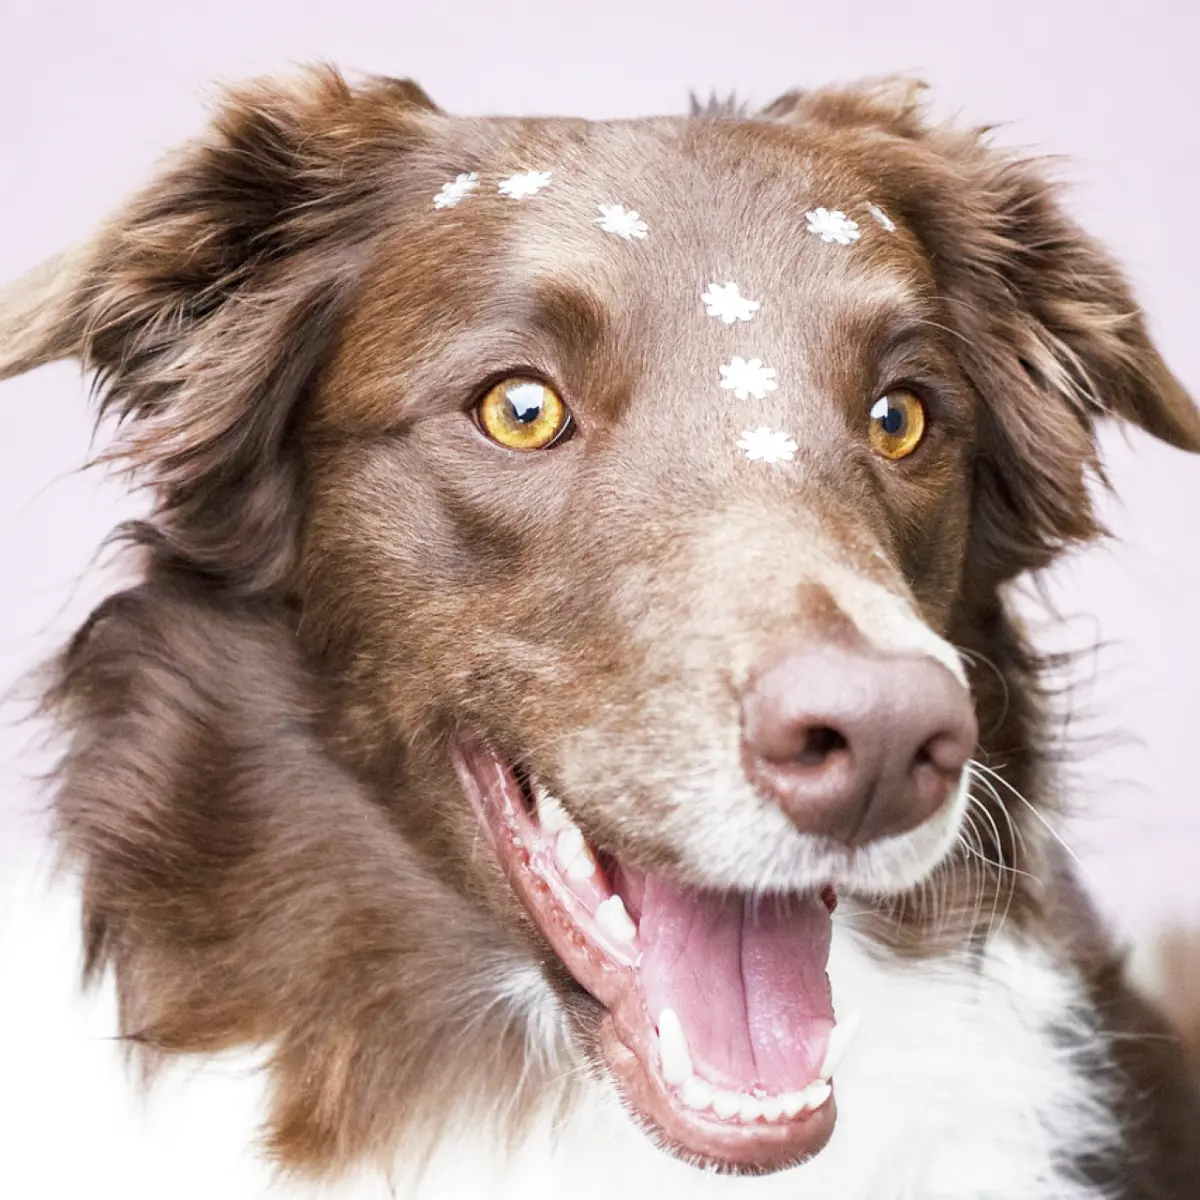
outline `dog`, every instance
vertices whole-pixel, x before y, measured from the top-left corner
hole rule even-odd
[[[100,412],[119,427],[105,458],[146,488],[153,510],[118,531],[139,578],[101,602],[55,663],[45,702],[64,740],[53,788],[58,841],[79,893],[85,978],[112,986],[119,1037],[146,1073],[248,1051],[265,1122],[258,1166],[281,1186],[363,1187],[399,1195],[604,1195],[1094,1200],[1200,1196],[1200,1104],[1176,1034],[1126,980],[1121,957],[1049,831],[1058,812],[1042,666],[1008,601],[1009,584],[1102,532],[1089,495],[1100,419],[1122,419],[1185,451],[1200,452],[1200,414],[1154,348],[1117,264],[1065,215],[1042,165],[926,115],[920,85],[900,78],[787,94],[757,113],[714,102],[685,117],[622,122],[446,116],[414,83],[318,70],[232,89],[209,127],[83,246],[39,268],[0,300],[0,376],[74,356],[95,376]]]

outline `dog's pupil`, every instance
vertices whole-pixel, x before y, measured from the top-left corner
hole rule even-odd
[[[543,407],[543,389],[539,384],[518,384],[508,391],[507,397],[515,419],[522,424],[527,424],[537,419]]]
[[[881,423],[884,430],[887,434],[894,436],[901,432],[904,422],[903,412],[898,408],[892,408],[888,409],[881,419]]]

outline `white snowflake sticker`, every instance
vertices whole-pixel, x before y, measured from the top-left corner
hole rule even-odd
[[[595,221],[604,231],[627,240],[632,239],[644,239],[648,234],[648,225],[636,210],[627,209],[619,204],[608,205],[601,204],[597,206],[601,216]]]
[[[875,221],[886,231],[890,233],[896,231],[896,225],[886,212],[876,205],[872,203],[867,205],[868,212]]]
[[[737,283],[727,281],[725,284],[711,283],[701,297],[709,316],[715,317],[728,325],[738,321],[750,321],[760,307],[760,302],[742,296]]]
[[[454,181],[445,183],[434,197],[433,204],[436,209],[442,209],[455,207],[467,196],[475,190],[478,184],[478,173],[459,173]]]
[[[751,396],[759,400],[777,389],[776,373],[773,368],[765,367],[759,358],[746,360],[739,356],[733,356],[729,363],[720,366],[721,386],[728,390],[732,390],[738,400],[747,400]]]
[[[548,171],[528,171],[516,174],[501,182],[498,186],[498,192],[510,198],[519,199],[535,195],[550,183],[552,172]]]
[[[808,231],[818,235],[824,242],[848,245],[861,237],[861,232],[856,222],[849,218],[840,210],[830,210],[820,207],[806,213]]]
[[[744,452],[748,459],[771,464],[793,460],[797,450],[797,444],[787,433],[764,426],[744,431],[736,444]]]

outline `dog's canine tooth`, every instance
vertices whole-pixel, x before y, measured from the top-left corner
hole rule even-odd
[[[551,794],[539,783],[534,783],[533,790],[536,810],[539,822],[543,830],[552,835],[557,834],[574,823],[559,800]]]
[[[714,1091],[712,1102],[712,1109],[717,1116],[723,1119],[729,1119],[735,1116],[740,1110],[743,1098],[741,1093],[725,1091],[718,1089]]]
[[[826,1054],[818,1074],[821,1079],[830,1080],[843,1060],[846,1052],[860,1025],[861,1015],[856,1013],[837,1023],[831,1031]]]
[[[804,1111],[816,1111],[828,1100],[832,1092],[832,1086],[825,1079],[818,1079],[809,1084],[800,1094],[804,1100]]]
[[[595,920],[600,929],[616,940],[623,942],[632,942],[637,933],[637,928],[629,916],[626,908],[620,896],[614,894],[600,904],[595,911]]]
[[[570,822],[568,817],[568,825],[558,833],[555,845],[558,864],[568,879],[576,882],[588,879],[596,872],[597,864],[582,832],[577,826]]]
[[[712,1085],[694,1074],[684,1081],[681,1090],[682,1099],[685,1106],[696,1111],[704,1111],[711,1107],[714,1096],[714,1089]]]
[[[659,1045],[663,1076],[667,1083],[676,1086],[684,1084],[693,1074],[693,1068],[685,1033],[677,1013],[673,1009],[665,1008],[659,1013],[658,1024]]]

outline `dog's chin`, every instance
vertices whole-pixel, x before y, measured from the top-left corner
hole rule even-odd
[[[836,1023],[826,970],[832,934],[833,888],[825,887],[778,897],[696,889],[625,863],[589,844],[562,804],[533,781],[524,780],[484,742],[465,738],[454,743],[455,767],[514,890],[571,976],[602,1008],[597,1049],[636,1122],[663,1148],[694,1164],[725,1172],[764,1173],[795,1165],[822,1151],[837,1121],[832,1078],[853,1022]]]

